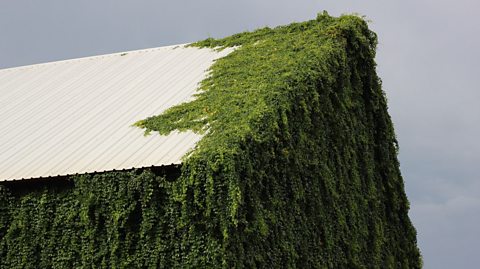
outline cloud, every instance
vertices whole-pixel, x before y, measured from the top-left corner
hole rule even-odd
[[[220,37],[255,28],[311,19],[324,9],[333,15],[357,12],[372,20],[371,28],[379,34],[379,44],[377,56],[378,70],[389,100],[389,106],[400,145],[400,162],[411,207],[410,215],[417,229],[419,242],[425,261],[425,268],[476,268],[480,262],[478,251],[479,234],[477,226],[480,221],[479,216],[480,178],[477,167],[480,162],[480,107],[478,103],[480,99],[478,67],[480,60],[480,25],[477,14],[480,9],[480,2],[476,0],[441,1],[425,0],[387,1],[373,0],[317,1],[307,0],[224,1],[216,0],[194,1],[185,0],[161,2],[152,0],[98,1],[75,1],[49,0],[40,2],[32,0],[0,1],[0,68],[106,53],[195,41],[208,37]]]
[[[458,196],[441,203],[413,203],[410,214],[416,229],[422,233],[418,238],[420,245],[427,246],[421,249],[422,253],[426,258],[425,265],[426,268],[473,268],[477,265],[478,257],[478,242],[480,242],[480,233],[478,233],[478,223],[480,223],[480,200],[478,197],[466,196]]]

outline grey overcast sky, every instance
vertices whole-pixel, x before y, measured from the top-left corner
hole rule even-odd
[[[153,1],[141,0],[78,1],[58,0],[31,1],[21,0],[12,1],[0,0],[0,68],[4,68],[50,61],[196,41],[208,37],[220,37],[265,26],[272,26],[316,18],[316,13],[326,10],[333,15],[356,12],[367,16],[371,21],[371,28],[378,33],[380,42],[377,55],[378,71],[382,78],[400,145],[400,162],[411,206],[410,215],[417,229],[419,243],[426,268],[480,268],[480,177],[477,170],[480,165],[480,82],[480,24],[479,20],[480,2],[475,0],[415,0],[393,1],[276,0],[248,0],[240,1],[202,0]]]

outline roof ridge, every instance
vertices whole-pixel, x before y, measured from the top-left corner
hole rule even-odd
[[[105,58],[105,57],[122,56],[133,53],[140,53],[154,51],[162,49],[168,49],[172,48],[174,49],[178,47],[185,47],[192,43],[184,43],[182,44],[178,44],[149,48],[134,50],[126,51],[122,51],[111,53],[94,55],[82,57],[66,59],[64,60],[59,60],[34,64],[11,67],[0,69],[0,72],[7,72],[15,70],[24,69],[35,68],[45,66],[52,65],[69,62],[89,60]]]

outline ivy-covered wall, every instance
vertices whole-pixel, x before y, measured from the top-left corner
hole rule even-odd
[[[203,81],[196,99],[167,110],[164,114],[139,121],[136,126],[166,134],[174,130],[191,130],[205,134],[195,150],[185,160],[179,177],[167,179],[146,169],[130,172],[112,172],[72,177],[73,187],[64,188],[47,187],[15,194],[10,188],[0,187],[0,267],[5,268],[88,268],[93,267],[116,268],[134,267],[237,268],[421,268],[421,259],[416,243],[416,234],[407,214],[409,209],[397,158],[397,144],[380,81],[375,72],[376,35],[369,30],[364,20],[356,16],[331,17],[324,12],[314,20],[275,28],[266,28],[217,40],[208,39],[192,45],[219,49],[235,46],[235,51],[214,63],[209,77]]]
[[[0,186],[0,268],[154,268],[159,267],[170,268],[175,258],[172,251],[177,243],[174,233],[175,229],[171,227],[175,212],[172,208],[172,182],[161,175],[156,175],[148,169],[126,172],[112,172],[96,175],[82,175],[71,178],[73,186],[59,185],[55,182],[47,183],[34,189],[25,191],[14,184],[7,188]]]

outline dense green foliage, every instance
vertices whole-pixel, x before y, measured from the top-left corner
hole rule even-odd
[[[44,186],[34,191],[12,191],[0,185],[0,268],[138,268],[146,267],[155,268],[159,267],[166,268],[181,264],[179,256],[174,256],[174,251],[180,243],[175,239],[175,228],[170,226],[178,219],[173,205],[172,183],[163,176],[156,176],[148,170],[129,172],[112,172],[96,175],[73,176],[74,187],[67,187]]]
[[[0,197],[0,265],[7,267],[33,266],[37,264],[56,267],[127,267],[160,266],[250,268],[421,268],[420,256],[416,244],[416,233],[408,217],[408,204],[397,159],[397,145],[385,98],[375,71],[376,36],[361,18],[354,16],[334,18],[322,13],[314,20],[271,29],[266,28],[217,40],[207,39],[193,45],[219,49],[235,46],[235,51],[215,62],[208,77],[202,82],[196,99],[169,109],[163,114],[138,122],[138,126],[165,134],[175,130],[191,130],[205,134],[195,150],[184,161],[180,178],[169,181],[145,171],[140,174],[110,173],[94,176],[79,176],[74,178],[75,186],[68,190],[47,189],[16,196],[5,190]]]

